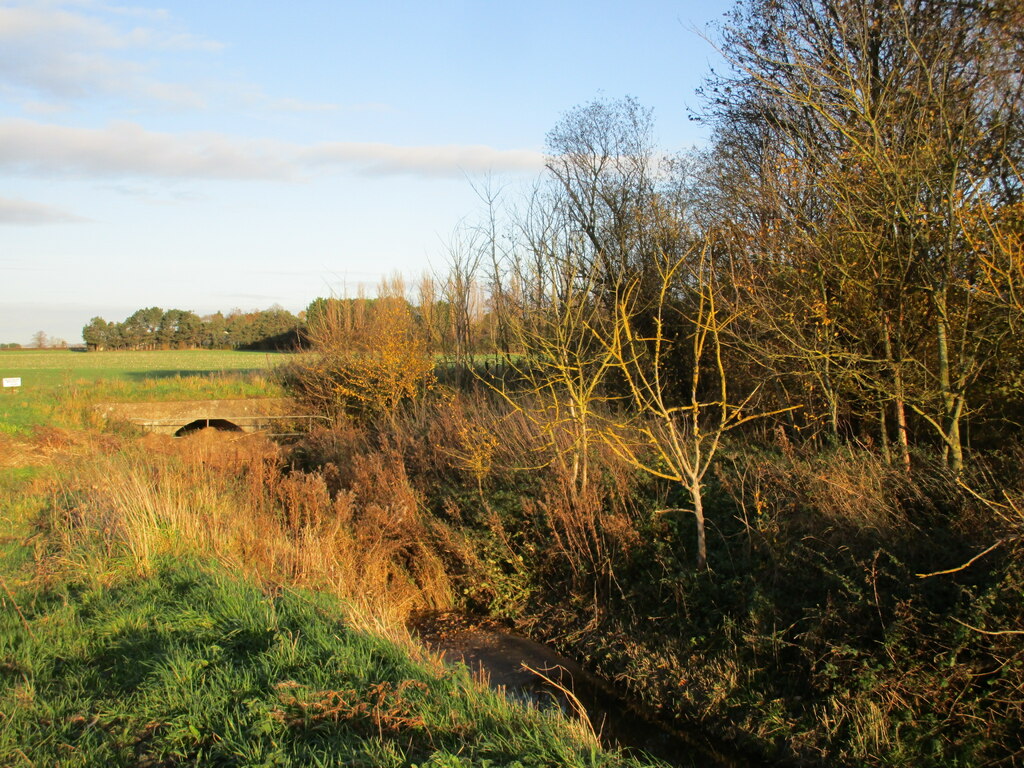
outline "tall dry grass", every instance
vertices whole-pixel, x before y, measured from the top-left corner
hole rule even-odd
[[[423,517],[418,497],[408,481],[400,461],[381,452],[351,457],[346,488],[331,491],[322,472],[288,470],[279,447],[259,435],[238,436],[206,430],[178,440],[152,436],[118,453],[75,460],[66,467],[47,521],[51,553],[65,564],[100,572],[105,562],[129,560],[138,569],[147,569],[158,557],[190,555],[209,556],[270,586],[299,586],[330,591],[353,607],[353,614],[387,627],[401,625],[413,610],[448,608],[450,587],[442,561],[430,543],[435,537],[431,522]]]
[[[944,510],[963,507],[964,493],[957,485],[956,478],[936,463],[924,471],[912,475],[870,451],[855,447],[840,447],[828,452],[795,447],[782,438],[777,450],[743,446],[729,455],[716,471],[716,479],[734,503],[747,530],[762,535],[779,535],[784,527],[790,536],[815,536],[840,544],[852,537],[867,537],[881,541],[911,537],[932,518],[945,516]]]

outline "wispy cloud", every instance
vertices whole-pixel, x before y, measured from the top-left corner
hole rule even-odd
[[[342,109],[341,105],[268,94],[252,83],[208,81],[189,83],[175,82],[160,76],[159,63],[166,63],[165,55],[212,54],[223,50],[226,45],[179,28],[166,10],[104,4],[87,0],[0,0],[0,93],[14,94],[30,115],[38,104],[64,105],[101,97],[112,97],[131,102],[155,102],[188,109],[202,109],[211,104],[228,104],[264,112],[327,112]]]
[[[314,145],[299,152],[296,158],[304,165],[320,168],[339,167],[369,176],[411,175],[427,177],[456,177],[492,172],[525,172],[539,170],[543,164],[543,157],[538,153],[526,150],[501,150],[481,145],[398,146],[389,144],[336,142]]]
[[[126,14],[129,9],[83,3],[7,3],[0,6],[0,83],[53,99],[69,100],[101,95],[140,97],[191,107],[202,106],[204,100],[195,90],[185,85],[161,81],[144,65],[125,56],[130,51],[219,51],[223,44],[166,26],[164,17],[148,17],[154,25],[121,27],[101,14]]]
[[[543,167],[543,155],[530,150],[503,150],[481,145],[400,146],[380,143],[332,142],[303,145],[279,141],[247,139],[216,133],[165,133],[150,131],[134,123],[119,122],[100,129],[71,128],[27,120],[0,120],[0,168],[6,172],[34,176],[71,176],[105,178],[143,177],[181,179],[264,180],[290,181],[325,172],[345,172],[368,176],[406,175],[429,178],[456,178],[490,172],[507,173],[534,172]]]
[[[165,21],[171,17],[166,9],[149,7],[120,5],[101,2],[97,0],[33,0],[30,6],[38,8],[75,8],[101,12],[121,16],[146,19],[152,21]],[[8,5],[28,5],[24,0],[1,0]]]
[[[101,129],[88,129],[53,125],[24,120],[0,121],[0,169],[33,176],[136,177],[231,179],[288,179],[295,176],[295,169],[281,157],[279,144],[244,141],[216,133],[171,134],[149,131],[134,123],[118,122]]]
[[[62,103],[38,101],[26,101],[21,104],[22,111],[27,114],[39,116],[50,116],[68,111],[68,106]]]
[[[97,188],[112,192],[147,205],[162,207],[175,206],[185,203],[191,203],[205,199],[204,195],[193,190],[177,188],[149,183],[138,184],[117,180],[98,184]]]
[[[207,84],[207,90],[212,94],[211,99],[219,103],[231,103],[271,112],[318,113],[335,112],[342,108],[338,104],[312,101],[289,97],[280,98],[269,95],[256,85],[232,82],[228,83]]]
[[[275,99],[271,97],[264,97],[262,100],[264,106],[272,111],[289,112],[309,112],[314,113],[333,112],[339,110],[339,105],[331,103],[304,101],[306,100],[291,98],[285,98]]]
[[[50,206],[23,200],[0,197],[0,225],[40,225],[57,223],[80,222],[88,220],[65,211]]]
[[[392,114],[397,114],[398,110],[392,105],[380,102],[366,102],[351,104],[346,107],[346,110],[353,113],[369,113]]]

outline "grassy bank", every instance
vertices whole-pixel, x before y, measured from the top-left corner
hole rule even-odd
[[[562,717],[516,706],[471,680],[467,672],[409,658],[408,650],[352,628],[335,600],[286,588],[273,595],[226,574],[217,566],[184,561],[160,562],[145,577],[122,574],[110,584],[69,579],[41,591],[24,591],[16,596],[20,611],[6,610],[0,618],[0,763],[7,765],[120,766],[188,764],[254,766],[593,766],[640,765],[602,752]]]

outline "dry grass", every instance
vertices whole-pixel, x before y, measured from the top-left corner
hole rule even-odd
[[[117,435],[66,429],[61,427],[36,425],[25,434],[15,435],[0,432],[0,468],[40,467],[49,465],[61,457],[88,455],[112,450],[122,442]]]
[[[389,626],[401,625],[412,610],[449,607],[449,584],[441,561],[430,546],[432,531],[420,514],[419,504],[399,462],[380,454],[356,457],[350,469],[351,481],[346,489],[332,493],[320,472],[285,471],[279,447],[259,435],[238,436],[207,430],[179,440],[150,435],[133,448],[110,455],[75,461],[62,475],[74,479],[61,488],[49,522],[50,536],[61,560],[90,568],[113,558],[126,558],[144,570],[159,556],[193,553],[212,557],[271,586],[303,586],[331,592],[352,605],[355,614]]]
[[[924,509],[934,506],[941,496],[948,496],[953,485],[937,468],[930,479],[943,487],[925,487],[918,476],[911,477],[895,464],[889,464],[869,451],[850,448],[827,453],[802,452],[784,444],[781,454],[748,452],[738,454],[717,472],[717,477],[739,508],[747,528],[769,534],[782,522],[795,531],[832,532],[839,538],[852,534],[885,537],[910,534],[917,523],[907,515],[907,508]]]

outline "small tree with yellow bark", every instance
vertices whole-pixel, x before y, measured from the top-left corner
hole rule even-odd
[[[728,370],[723,360],[724,336],[737,318],[736,310],[725,312],[710,242],[704,241],[677,257],[663,252],[657,262],[658,287],[653,299],[640,290],[639,280],[627,281],[618,292],[613,321],[591,329],[604,351],[603,369],[616,372],[623,385],[622,407],[605,418],[601,436],[622,460],[651,475],[682,485],[690,496],[690,509],[665,509],[659,513],[692,511],[696,525],[696,566],[706,568],[707,554],[703,483],[726,432],[747,422],[782,411],[754,413],[747,410],[758,389],[737,400],[730,394]],[[678,358],[679,345],[687,345],[691,367],[683,382],[677,381],[678,369],[668,363]],[[645,316],[644,331],[636,320]]]

